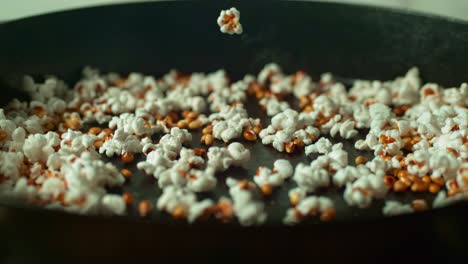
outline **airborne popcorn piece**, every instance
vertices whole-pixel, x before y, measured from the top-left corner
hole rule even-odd
[[[231,35],[234,34],[241,34],[243,31],[242,26],[240,23],[240,12],[235,8],[233,7],[227,10],[222,10],[217,20],[217,24],[218,24],[222,33],[226,33]]]

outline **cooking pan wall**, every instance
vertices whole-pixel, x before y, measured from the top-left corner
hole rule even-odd
[[[230,2],[216,1],[212,3],[183,1],[121,5],[71,11],[36,17],[0,25],[0,74],[3,83],[10,84],[12,80],[24,73],[39,75],[52,73],[70,82],[78,80],[82,65],[93,65],[105,71],[127,72],[138,71],[159,76],[174,67],[184,71],[212,71],[223,67],[237,79],[248,73],[257,73],[267,62],[277,62],[288,72],[303,68],[315,76],[328,70],[343,77],[389,79],[403,73],[411,66],[418,65],[425,79],[448,85],[458,85],[465,80],[468,63],[468,25],[461,23],[453,23],[441,18],[407,14],[386,9],[361,6],[304,2],[258,1],[236,1],[236,5],[241,11],[241,19],[245,32],[239,36],[231,36],[220,33],[216,21],[219,11],[232,5]]]

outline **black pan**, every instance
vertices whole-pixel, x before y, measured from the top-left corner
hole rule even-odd
[[[419,67],[425,81],[437,82],[447,86],[459,84],[467,79],[468,59],[468,24],[448,19],[368,6],[303,2],[263,1],[228,1],[200,2],[184,1],[116,5],[75,10],[33,17],[0,25],[0,80],[3,90],[2,103],[20,95],[16,89],[20,76],[26,73],[36,76],[54,74],[71,84],[80,77],[81,67],[92,64],[105,72],[111,71],[125,73],[137,71],[158,76],[173,68],[187,72],[226,69],[234,80],[247,73],[257,73],[267,62],[277,62],[287,73],[302,69],[316,77],[321,73],[331,71],[347,81],[353,78],[380,79],[391,79],[415,65]],[[311,262],[318,257],[341,261],[351,255],[365,256],[369,260],[381,261],[375,256],[408,254],[415,258],[455,256],[464,252],[468,228],[463,226],[468,219],[467,204],[461,204],[447,208],[413,215],[385,218],[380,215],[382,202],[377,202],[370,210],[358,210],[345,206],[341,198],[342,192],[332,191],[326,194],[336,199],[339,215],[335,223],[289,227],[280,226],[280,220],[287,206],[285,190],[274,194],[281,210],[271,210],[272,217],[265,227],[242,228],[237,225],[198,224],[193,226],[168,220],[167,216],[155,213],[151,219],[141,221],[133,218],[107,218],[96,216],[80,216],[28,207],[21,204],[3,202],[1,224],[6,260],[31,261],[40,256],[43,260],[69,260],[88,261],[91,255],[134,258],[150,253],[154,256],[171,258],[176,253],[187,253],[221,261],[224,254],[230,254],[229,260],[242,261],[252,254],[268,257],[306,256]],[[238,37],[220,34],[216,21],[219,11],[234,5],[240,10],[245,33]],[[253,150],[255,161],[245,170],[234,170],[220,176],[251,177],[257,163],[270,166],[277,154],[271,150]],[[150,179],[139,174],[126,188],[138,192],[138,198],[149,197],[155,200],[158,193]],[[411,255],[422,242],[424,246],[423,254]],[[414,196],[408,195],[394,198],[410,201]],[[291,156],[292,161],[308,160],[299,156]],[[350,153],[352,158],[358,153]]]

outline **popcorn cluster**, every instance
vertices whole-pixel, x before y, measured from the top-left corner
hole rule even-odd
[[[261,191],[263,195],[267,196],[271,195],[273,187],[277,187],[281,186],[284,182],[286,180],[292,176],[294,170],[291,164],[288,160],[280,159],[275,161],[273,165],[273,170],[266,167],[260,167],[258,168],[254,177],[254,182],[259,186]]]
[[[255,198],[254,187],[255,187],[254,183],[244,180],[238,181],[232,178],[227,178],[226,183],[229,188],[229,192],[232,197],[233,201],[233,211],[242,225],[250,225],[261,224],[266,221],[267,215],[264,209],[264,204],[260,200]]]
[[[14,99],[0,111],[0,192],[21,197],[37,205],[79,213],[125,215],[133,203],[138,203],[137,210],[142,217],[151,215],[153,208],[190,223],[210,218],[225,222],[236,218],[241,225],[263,224],[267,219],[267,207],[271,205],[268,199],[275,199],[274,188],[285,190],[285,183],[291,178],[296,187],[288,191],[291,206],[283,220],[288,224],[295,224],[317,214],[322,221],[331,221],[337,213],[330,197],[312,195],[332,186],[343,190],[343,199],[348,205],[358,208],[368,208],[375,199],[384,199],[389,192],[428,192],[436,195],[433,207],[445,206],[468,198],[468,84],[446,89],[435,83],[423,84],[415,67],[402,76],[390,81],[356,80],[349,90],[328,72],[315,81],[301,70],[287,76],[277,64],[266,64],[257,76],[247,75],[239,81],[231,81],[224,70],[208,73],[183,74],[173,70],[158,79],[138,73],[130,73],[126,78],[114,73],[105,74],[88,67],[83,70],[83,77],[72,89],[55,77],[47,77],[43,83],[36,83],[30,76],[24,79],[24,88],[31,96],[31,101],[24,102]],[[134,200],[131,193],[118,191],[132,179],[131,164],[136,164],[137,169],[155,178],[162,192],[155,205],[148,199]],[[256,172],[250,171],[252,159],[251,146],[261,143],[285,158],[276,159],[271,168],[255,165]],[[394,215],[425,210],[429,208],[424,200],[416,200],[409,204],[388,200],[382,211],[384,215]],[[218,23],[226,34],[242,33],[238,10],[231,9],[222,12]],[[359,155],[352,164],[343,143],[333,144],[329,138],[353,140],[355,149],[373,152],[372,160]],[[220,179],[220,174],[229,173],[230,167],[243,167],[253,179]],[[250,99],[256,99],[256,103],[268,119],[253,118],[247,109]],[[225,184],[229,189],[229,197],[199,198]],[[309,162],[292,163],[291,155],[304,155],[314,159]],[[363,138],[355,139],[359,132],[368,131]],[[201,138],[196,138],[192,131],[201,131]],[[202,147],[193,147],[199,139]]]
[[[326,197],[318,196],[309,196],[304,198],[297,204],[295,208],[288,209],[285,217],[283,221],[287,224],[296,224],[305,219],[306,217],[319,215],[322,221],[330,221],[335,217],[335,213],[334,204],[332,200]]]

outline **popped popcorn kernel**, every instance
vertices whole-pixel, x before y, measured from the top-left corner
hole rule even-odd
[[[234,34],[242,34],[243,30],[242,26],[240,23],[240,13],[235,7],[230,8],[230,9],[221,11],[217,21],[218,24],[222,33],[226,33],[231,35]]]

